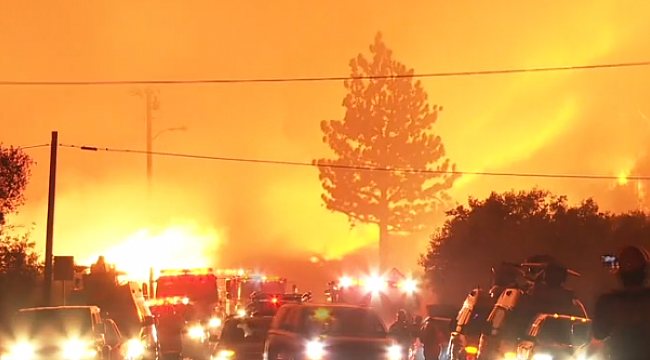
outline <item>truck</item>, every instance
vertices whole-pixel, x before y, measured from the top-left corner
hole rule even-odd
[[[245,309],[251,300],[251,296],[255,293],[269,293],[282,294],[287,293],[287,279],[279,276],[270,276],[256,273],[250,270],[246,271],[239,271],[234,275],[227,275],[223,277],[224,281],[224,290],[225,300],[222,304],[224,316],[239,315],[245,314]]]
[[[108,264],[103,256],[99,256],[98,260],[88,268],[83,269],[75,287],[68,296],[68,305],[87,306],[96,306],[100,308],[103,317],[112,319],[126,338],[142,343],[143,352],[142,358],[146,360],[154,360],[158,358],[159,346],[155,328],[155,320],[146,303],[142,286],[136,282],[128,280],[123,272],[118,271],[114,265]]]
[[[420,304],[420,296],[418,286],[418,282],[414,279],[406,276],[396,268],[381,276],[369,276],[353,277],[345,276],[336,281],[330,281],[325,294],[328,302],[360,306],[373,307],[377,309],[385,320],[388,319],[401,309],[407,310],[407,313],[414,314],[419,310]]]
[[[200,323],[209,328],[217,328],[221,325],[219,314],[219,303],[220,299],[219,295],[218,278],[216,272],[211,268],[195,268],[193,269],[168,269],[160,270],[159,276],[155,279],[150,280],[153,296],[149,303],[154,304],[158,304],[167,300],[177,298],[187,303],[192,302],[196,318]]]

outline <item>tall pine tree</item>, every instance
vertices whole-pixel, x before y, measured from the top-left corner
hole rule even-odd
[[[348,92],[343,101],[346,111],[343,120],[322,121],[323,140],[333,151],[334,157],[330,159],[318,159],[313,162],[318,165],[323,189],[322,199],[329,210],[346,214],[353,226],[357,222],[375,224],[379,227],[380,268],[387,269],[386,243],[392,233],[406,234],[420,230],[430,225],[432,212],[442,211],[449,198],[445,191],[451,187],[459,174],[450,174],[456,167],[447,159],[441,137],[433,133],[433,128],[442,107],[428,105],[428,97],[420,82],[413,79],[414,70],[393,59],[393,53],[384,42],[379,32],[370,48],[371,56],[367,58],[361,54],[350,61],[351,79],[343,83]],[[353,169],[354,167],[374,168],[378,170]]]

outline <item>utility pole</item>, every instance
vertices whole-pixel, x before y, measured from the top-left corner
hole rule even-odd
[[[56,182],[57,158],[58,154],[58,132],[54,130],[51,134],[51,144],[49,178],[47,217],[46,238],[45,261],[45,275],[43,293],[43,300],[45,305],[51,305],[52,299],[53,263],[53,241],[54,219],[55,202]]]
[[[148,190],[151,194],[152,188],[153,166],[153,142],[155,138],[153,131],[154,111],[159,110],[160,104],[157,90],[149,87],[144,89],[144,94],[146,105],[146,169]],[[137,92],[134,94],[142,94],[141,92]]]

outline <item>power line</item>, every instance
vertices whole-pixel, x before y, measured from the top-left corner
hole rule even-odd
[[[460,77],[471,76],[505,75],[510,74],[589,70],[640,67],[650,66],[650,61],[640,61],[638,62],[627,62],[585,65],[526,68],[467,71],[423,73],[381,76],[348,76],[314,77],[268,78],[217,79],[191,79],[169,80],[126,80],[68,81],[14,81],[6,80],[0,81],[0,86],[98,86],[121,85],[186,85],[219,84],[262,83],[307,82],[341,81],[355,79],[379,79],[412,78]]]
[[[371,171],[398,172],[418,174],[425,173],[431,174],[468,175],[482,176],[536,178],[572,179],[595,180],[619,180],[618,176],[604,175],[574,174],[527,173],[511,172],[491,172],[469,171],[442,171],[426,169],[390,168],[347,165],[332,164],[328,165],[320,165],[310,162],[285,161],[281,160],[259,159],[232,157],[224,157],[204,155],[153,151],[149,153],[154,156],[161,156],[190,159],[245,163],[307,167],[314,167],[323,166],[338,169],[357,171]],[[147,155],[148,151],[132,149],[123,149],[89,146],[81,146],[77,145],[61,144],[61,147],[97,152],[101,151],[106,152]],[[650,176],[630,176],[625,179],[629,181],[650,180]]]
[[[16,149],[24,150],[31,149],[41,148],[45,147],[49,147],[51,145],[49,144],[38,144],[40,145],[22,146],[16,147]]]

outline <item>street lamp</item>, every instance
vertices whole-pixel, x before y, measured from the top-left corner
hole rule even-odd
[[[168,132],[181,131],[187,131],[187,126],[180,126],[178,127],[172,127],[161,130],[154,135],[149,138],[147,142],[149,145],[147,151],[147,178],[149,186],[151,187],[152,180],[153,164],[153,149],[152,145],[155,140],[161,135]]]
[[[187,131],[187,127],[185,126],[182,126],[178,127],[172,127],[164,129],[160,131],[153,136],[151,140],[154,141],[161,135],[164,133],[168,132],[181,131]]]

